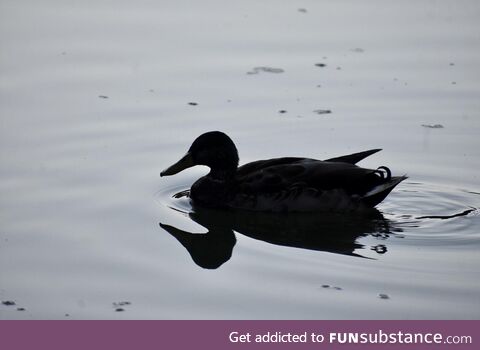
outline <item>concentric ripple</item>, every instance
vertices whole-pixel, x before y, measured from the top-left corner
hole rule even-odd
[[[155,199],[161,206],[166,207],[179,212],[188,213],[192,211],[192,207],[190,203],[189,194],[189,189],[185,186],[179,185],[168,187],[162,189],[155,193]]]
[[[406,238],[413,239],[417,244],[419,240],[430,245],[480,244],[480,233],[474,229],[480,218],[480,194],[474,191],[443,185],[430,183],[404,182],[401,187],[392,193],[379,208],[386,217],[396,222],[405,229]]]

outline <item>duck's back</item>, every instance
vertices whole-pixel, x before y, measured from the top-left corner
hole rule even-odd
[[[362,168],[350,163],[339,161],[323,161],[306,158],[291,158],[280,158],[258,161],[244,165],[238,169],[235,179],[234,194],[230,201],[230,207],[257,210],[286,211],[343,210],[354,210],[364,207],[371,207],[377,204],[404,178],[390,178],[390,171],[386,168],[374,170]],[[375,200],[368,200],[369,193],[376,194]],[[382,186],[382,193],[378,194],[374,190]]]
[[[362,194],[367,192],[371,187],[379,183],[383,179],[376,170],[361,168],[350,163],[325,161],[303,158],[280,158],[250,163],[239,168],[235,178],[240,190],[244,192],[255,193],[270,193],[284,190],[291,187],[309,187],[313,189],[320,190],[343,189],[350,193]]]

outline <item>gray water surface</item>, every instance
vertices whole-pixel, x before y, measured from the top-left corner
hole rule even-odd
[[[476,1],[340,1],[83,1],[6,1],[0,2],[0,302],[0,319],[478,319],[480,315],[480,138],[480,4]],[[374,148],[384,150],[359,163],[366,167],[388,166],[395,175],[409,175],[379,207],[375,217],[321,217],[224,216],[213,213],[194,213],[186,196],[175,196],[208,171],[200,166],[168,178],[159,178],[160,171],[180,158],[198,135],[209,130],[222,130],[230,135],[239,149],[241,163],[280,156],[301,156],[322,159]],[[190,232],[199,243],[191,245]]]

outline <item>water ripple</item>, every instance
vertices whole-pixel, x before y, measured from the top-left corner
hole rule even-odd
[[[480,202],[477,193],[469,190],[459,189],[444,185],[431,183],[406,182],[381,205],[381,209],[386,217],[397,222],[401,226],[405,228],[406,237],[414,240],[416,245],[420,241],[430,245],[446,245],[469,244],[474,243],[476,248],[480,243],[480,233],[475,228],[478,224]]]

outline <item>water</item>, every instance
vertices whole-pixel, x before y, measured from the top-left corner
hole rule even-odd
[[[3,1],[0,5],[0,296],[0,319],[245,319],[374,319],[478,319],[480,315],[480,210],[480,143],[479,4],[475,1],[360,2],[223,1],[51,1]],[[199,167],[168,178],[159,178],[159,172],[182,156],[196,136],[211,129],[223,130],[235,140],[242,163],[286,155],[325,158],[380,147],[384,150],[360,163],[365,167],[389,166],[394,174],[410,176],[378,207],[379,214],[370,218],[311,218],[194,214],[186,196],[175,196],[207,171]],[[199,243],[187,245],[189,232],[210,234],[195,237]]]

